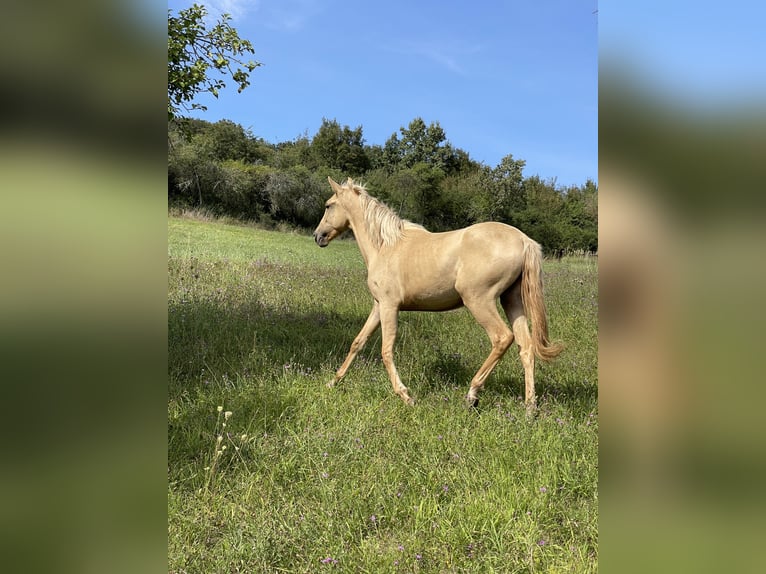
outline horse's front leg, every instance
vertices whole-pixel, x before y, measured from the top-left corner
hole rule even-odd
[[[344,377],[354,359],[366,343],[370,335],[377,329],[380,323],[379,303],[375,301],[372,309],[364,325],[359,333],[352,343],[350,350],[345,360],[341,366],[337,371],[333,379],[326,385],[331,388]]]
[[[393,359],[393,349],[397,331],[397,324],[398,308],[389,306],[382,306],[380,313],[381,326],[382,332],[382,359],[387,371],[395,393],[408,405],[414,405],[414,399],[410,397],[407,387],[403,385],[396,369]]]

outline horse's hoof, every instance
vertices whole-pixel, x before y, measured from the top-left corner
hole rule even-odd
[[[477,409],[478,407],[479,402],[478,397],[471,397],[469,394],[465,399],[465,404],[467,408],[472,409]]]
[[[409,406],[414,406],[415,402],[415,400],[405,391],[397,393],[397,394],[402,401]]]

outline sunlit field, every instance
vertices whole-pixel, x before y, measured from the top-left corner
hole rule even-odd
[[[353,240],[339,240],[320,250],[309,236],[260,230],[251,227],[170,217],[168,221],[169,390],[168,403],[168,572],[596,572],[598,563],[597,279],[596,259],[583,257],[545,261],[544,272],[551,335],[568,347],[555,363],[537,365],[538,416],[527,421],[523,401],[523,371],[514,344],[487,382],[477,409],[466,409],[463,401],[470,379],[491,349],[485,334],[466,310],[438,313],[401,313],[395,355],[401,377],[417,402],[409,408],[393,393],[380,357],[380,334],[373,336],[343,381],[333,389],[325,388],[372,307],[362,259]]]

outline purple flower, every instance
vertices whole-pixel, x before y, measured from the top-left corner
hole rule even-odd
[[[545,486],[541,486],[543,487],[540,487],[539,491],[542,493],[546,493],[547,492],[547,488]]]
[[[400,551],[404,551],[404,546],[400,544],[397,547],[398,550]]]
[[[542,539],[540,540],[539,540],[537,544],[540,546],[544,546],[546,543],[546,541]]]
[[[422,555],[420,554],[416,554],[415,558],[417,559],[415,560],[419,560],[418,561],[422,559]]]
[[[376,523],[377,520],[376,515],[373,514],[370,518],[371,522]]]
[[[326,564],[332,564],[334,565],[338,563],[338,560],[332,557],[329,556],[321,560],[321,563]]]
[[[443,491],[446,493],[449,489],[448,485],[443,485]]]

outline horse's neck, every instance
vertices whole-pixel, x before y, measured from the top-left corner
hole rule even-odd
[[[355,239],[367,267],[369,268],[371,259],[378,249],[377,248],[372,241],[365,222],[363,213],[355,213],[351,219],[351,227],[354,233]]]
[[[370,239],[370,235],[367,232],[367,228],[362,220],[358,225],[351,224],[351,227],[354,232],[354,237],[364,260],[364,263],[369,270],[371,257],[378,251]]]

